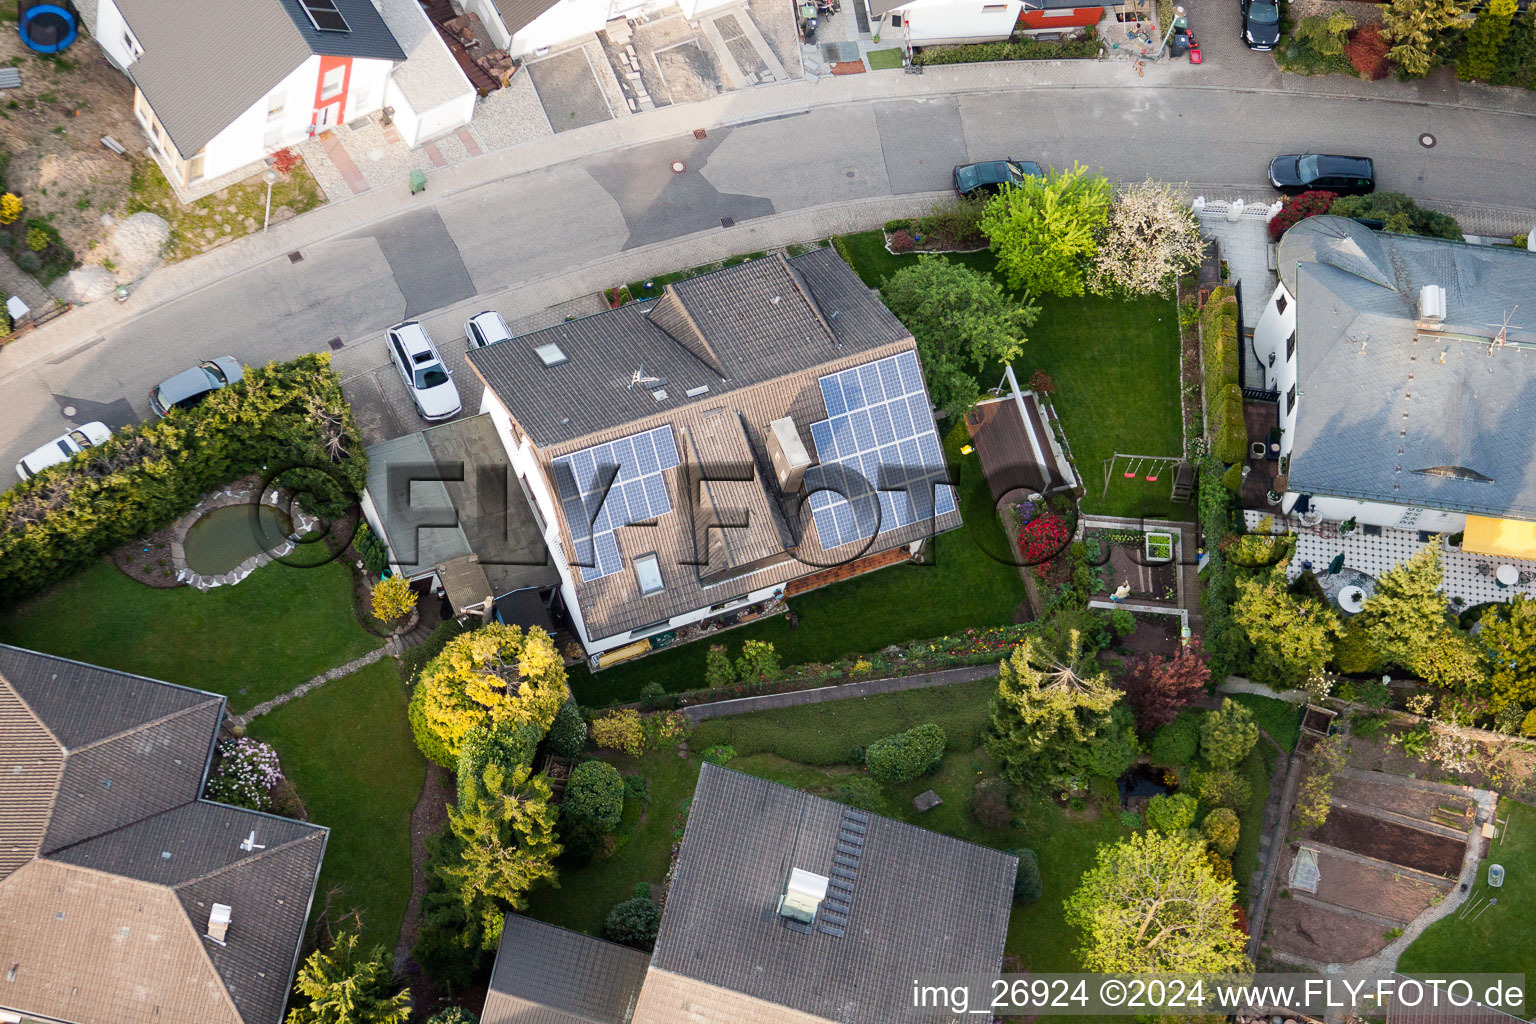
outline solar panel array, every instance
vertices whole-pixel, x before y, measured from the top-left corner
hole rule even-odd
[[[630,524],[654,519],[672,510],[662,473],[679,465],[678,451],[671,426],[664,426],[553,459],[554,474],[584,583],[621,571],[624,563],[613,531]],[[604,496],[604,487],[611,478],[613,483]]]
[[[822,547],[829,549],[956,510],[953,488],[946,483],[947,472],[915,352],[906,352],[819,378],[829,419],[810,425],[820,463],[806,474],[809,502]]]

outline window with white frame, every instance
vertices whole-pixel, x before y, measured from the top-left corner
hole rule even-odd
[[[648,595],[660,592],[665,588],[660,571],[657,556],[653,553],[636,557],[633,564],[638,586],[642,595]]]
[[[322,102],[334,98],[342,92],[345,80],[346,66],[338,66],[328,69],[323,75],[320,94]]]

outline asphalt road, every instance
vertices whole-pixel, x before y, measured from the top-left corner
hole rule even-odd
[[[707,138],[649,144],[510,177],[336,239],[305,247],[303,261],[267,263],[134,319],[84,347],[0,381],[0,467],[77,423],[99,418],[116,427],[146,414],[149,387],[200,358],[233,354],[249,365],[337,346],[337,367],[347,376],[374,380],[380,402],[398,401],[384,367],[382,328],[407,317],[421,317],[447,352],[467,393],[472,376],[462,362],[461,323],[466,314],[507,303],[519,290],[631,248],[734,222],[846,201],[945,190],[953,164],[1005,155],[1063,167],[1079,161],[1119,179],[1185,181],[1215,197],[1270,198],[1262,175],[1271,155],[1301,150],[1360,153],[1375,158],[1381,187],[1439,202],[1529,208],[1534,125],[1530,117],[1482,110],[1295,93],[1179,88],[1133,91],[1114,88],[1077,88],[840,104],[711,131]],[[408,409],[374,419],[385,433],[416,428]],[[1418,144],[1423,131],[1438,137],[1433,149]],[[1223,46],[1220,51],[1242,61],[1246,52]]]

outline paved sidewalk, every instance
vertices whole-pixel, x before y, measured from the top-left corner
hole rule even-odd
[[[355,231],[413,208],[425,207],[489,183],[582,158],[687,135],[698,129],[758,122],[829,105],[990,93],[1024,93],[1086,88],[1126,87],[1126,103],[1135,104],[1142,92],[1165,89],[1257,95],[1292,92],[1430,106],[1473,108],[1536,117],[1536,93],[1461,86],[1458,103],[1449,103],[1417,84],[1352,82],[1346,79],[1286,80],[1281,90],[1233,87],[1203,76],[1200,67],[1159,65],[1139,80],[1130,66],[1116,62],[1076,61],[965,65],[931,68],[921,76],[884,72],[762,86],[691,104],[675,105],[550,136],[429,170],[427,192],[412,197],[403,175],[353,198],[333,203],[257,235],[248,236],[195,259],[164,268],[146,280],[125,303],[94,303],[38,330],[23,342],[0,351],[0,379],[75,348],[150,310],[313,243]],[[1528,212],[1489,208],[1490,213],[1518,224]],[[830,229],[803,233],[800,238],[829,234]],[[1019,96],[1020,107],[1030,106],[1030,97]]]

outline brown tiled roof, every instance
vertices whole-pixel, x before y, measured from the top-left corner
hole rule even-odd
[[[910,986],[915,973],[989,974],[999,970],[1008,926],[1016,858],[706,763],[701,769],[636,1024],[685,1021],[696,1008],[721,1004],[720,989],[794,1011],[786,1015],[698,1016],[700,1021],[827,1020],[848,1024],[883,1024],[911,1017]],[[794,931],[774,912],[794,868],[831,877],[831,886],[810,932]],[[650,989],[661,971],[693,983],[671,985],[665,1005]]]
[[[198,799],[224,706],[220,696],[0,645],[0,950],[17,979],[0,987],[0,1008],[80,1024],[175,1021],[277,1024],[282,1016],[327,836],[324,828]],[[233,918],[222,946],[203,936],[213,902],[231,906]],[[240,845],[254,831],[252,850]]]
[[[651,958],[644,952],[511,913],[506,917],[486,1000],[480,1016],[481,1024],[628,1024]]]

